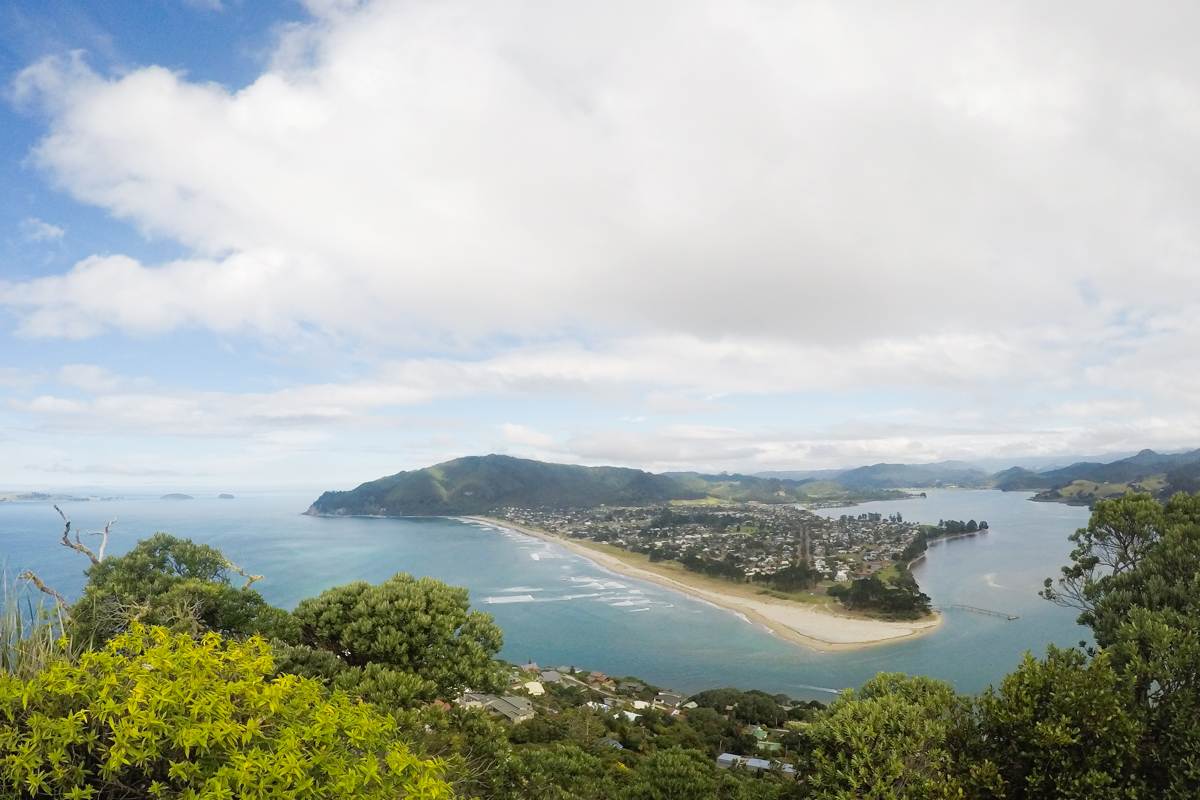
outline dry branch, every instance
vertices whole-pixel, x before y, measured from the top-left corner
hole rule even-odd
[[[27,570],[19,574],[19,579],[26,580],[33,584],[38,590],[54,598],[60,609],[66,609],[69,605],[67,600],[61,593],[45,584],[36,574],[31,571]]]
[[[77,531],[74,542],[70,537],[72,524],[70,520],[58,506],[54,504],[53,508],[57,511],[64,522],[64,527],[61,542],[64,546],[77,551],[87,556],[94,566],[101,563],[104,546],[107,544],[107,537],[108,525],[105,529],[104,539],[101,546],[101,555],[99,558],[93,550],[82,544]]]
[[[242,588],[247,589],[255,582],[265,577],[261,575],[250,574],[246,572],[239,566],[230,560],[225,558],[226,566],[232,571],[246,579],[246,581]]]

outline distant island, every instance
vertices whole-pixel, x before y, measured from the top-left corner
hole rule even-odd
[[[230,500],[235,499],[235,495],[228,493],[222,493],[218,495],[218,499]]]
[[[53,503],[70,502],[89,502],[91,498],[84,496],[65,494],[38,492],[0,492],[0,502],[49,502]]]
[[[161,500],[178,501],[192,500],[195,498],[190,495],[179,493],[168,493],[160,497]]]

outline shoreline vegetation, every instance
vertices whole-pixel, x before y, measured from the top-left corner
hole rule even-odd
[[[854,650],[909,640],[935,631],[942,624],[943,616],[936,612],[922,619],[898,621],[882,620],[831,609],[827,604],[788,599],[761,588],[718,580],[679,568],[673,569],[668,562],[651,562],[645,556],[598,543],[557,536],[546,531],[483,515],[462,515],[455,518],[510,530],[562,546],[604,568],[621,575],[647,581],[659,586],[706,602],[739,615],[753,624],[759,625],[781,639],[819,651],[837,651]]]

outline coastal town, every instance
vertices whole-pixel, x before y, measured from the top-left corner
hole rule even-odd
[[[506,521],[568,538],[605,544],[648,556],[650,562],[675,561],[694,571],[728,579],[778,584],[779,589],[805,588],[824,582],[842,583],[884,572],[902,560],[917,558],[931,534],[987,531],[987,523],[942,521],[937,527],[905,521],[901,514],[849,513],[831,519],[791,505],[745,503],[722,505],[571,509],[504,508],[498,515]]]
[[[499,511],[499,520],[535,535],[550,536],[620,571],[661,582],[739,612],[772,628],[779,624],[800,636],[801,643],[819,646],[874,642],[928,632],[938,621],[929,596],[922,592],[909,567],[923,556],[929,541],[963,535],[977,535],[988,530],[987,521],[940,520],[936,526],[907,522],[900,513],[859,512],[826,518],[794,505],[708,502],[637,507],[597,507],[582,509],[539,509],[508,507]],[[919,623],[918,627],[896,626],[851,632],[856,626],[846,614],[858,622]],[[813,613],[826,613],[823,625]]]

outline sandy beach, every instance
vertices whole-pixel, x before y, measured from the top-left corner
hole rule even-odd
[[[547,532],[495,518],[472,516],[462,518],[511,530],[560,545],[610,571],[653,583],[667,589],[688,595],[741,615],[751,622],[763,626],[780,638],[811,648],[824,651],[856,649],[907,640],[934,631],[942,622],[941,614],[915,621],[888,621],[840,615],[820,607],[759,595],[755,589],[730,583],[728,589],[712,587],[713,580],[700,586],[700,575],[695,583],[646,567],[630,563],[596,545],[553,535]]]

